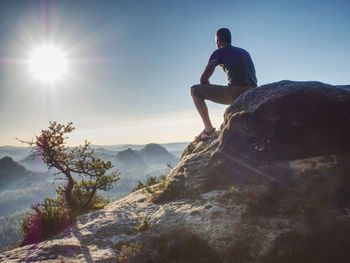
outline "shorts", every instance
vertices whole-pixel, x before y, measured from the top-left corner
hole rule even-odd
[[[236,85],[228,86],[208,84],[199,84],[191,87],[191,95],[194,96],[212,101],[216,103],[224,104],[228,105],[232,104],[234,100],[247,90],[252,88],[256,88],[255,86],[241,85]]]

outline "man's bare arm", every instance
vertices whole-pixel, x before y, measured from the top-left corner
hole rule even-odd
[[[207,65],[204,71],[201,76],[200,80],[200,84],[210,84],[209,79],[213,73],[215,69],[215,68],[218,64],[218,62],[214,60],[210,60]]]

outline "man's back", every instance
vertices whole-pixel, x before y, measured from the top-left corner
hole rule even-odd
[[[217,103],[229,105],[233,103],[236,98],[249,89],[257,87],[257,81],[254,64],[248,52],[243,49],[231,46],[231,34],[228,28],[220,28],[216,33],[215,39],[216,45],[218,49],[214,51],[210,57],[207,65],[200,78],[200,84],[191,86],[191,94],[195,105],[203,121],[204,129],[199,135],[194,138],[197,140],[206,140],[217,135],[216,131],[211,122],[205,100],[209,100]],[[217,65],[221,66],[227,75],[228,79],[228,85],[214,85],[209,82],[209,79],[214,72]]]
[[[214,51],[210,57],[208,61],[212,60],[216,61],[223,69],[227,75],[228,79],[228,85],[242,85],[257,86],[257,80],[255,72],[255,68],[251,58],[248,52],[241,48],[235,47],[231,45],[227,45]]]

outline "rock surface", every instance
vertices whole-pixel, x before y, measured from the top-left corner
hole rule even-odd
[[[333,86],[317,82],[304,82],[280,81],[250,90],[241,95],[225,112],[221,133],[218,139],[207,143],[192,143],[185,150],[181,160],[182,165],[177,166],[169,175],[169,187],[160,200],[167,200],[181,196],[192,196],[212,189],[220,185],[233,184],[237,185],[256,184],[278,180],[281,175],[280,167],[272,167],[280,160],[294,160],[328,154],[343,154],[350,153],[350,86]]]
[[[262,86],[257,89],[247,91],[232,105],[225,112],[224,128],[219,148],[227,152],[239,152],[255,159],[264,160],[270,160],[297,159],[325,154],[348,153],[350,148],[350,86],[333,86],[319,82],[303,82],[282,81]]]
[[[76,224],[51,240],[5,252],[0,255],[0,261],[11,262],[120,262],[316,262],[350,262],[349,240],[350,230],[350,164],[349,129],[350,95],[349,86],[332,86],[316,82],[300,82],[282,81],[250,90],[243,94],[227,109],[219,138],[204,142],[192,142],[185,150],[178,166],[168,174],[165,190],[156,185],[152,191],[139,190],[99,211],[82,216]]]

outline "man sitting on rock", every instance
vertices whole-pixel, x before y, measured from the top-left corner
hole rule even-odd
[[[199,141],[208,139],[217,135],[214,127],[213,127],[208,114],[208,109],[205,102],[205,99],[210,100],[217,103],[230,105],[235,99],[248,89],[257,87],[257,81],[254,64],[248,52],[245,50],[231,45],[231,34],[228,28],[222,28],[216,31],[216,42],[217,50],[214,51],[210,57],[207,65],[200,79],[200,84],[191,87],[191,94],[195,105],[204,123],[204,130],[194,139]],[[209,79],[213,73],[218,64],[222,67],[228,78],[228,85],[226,86],[210,84]]]

